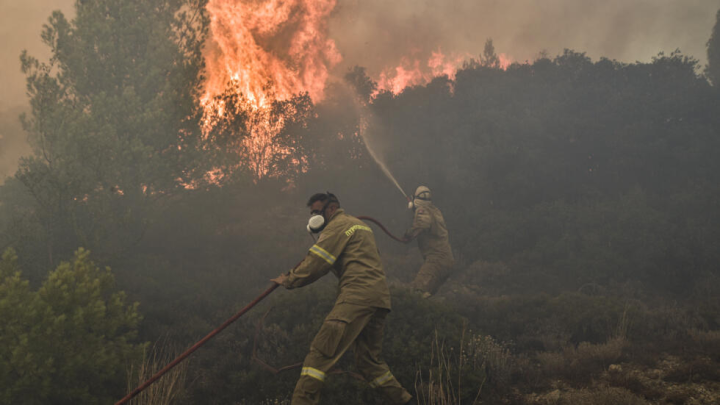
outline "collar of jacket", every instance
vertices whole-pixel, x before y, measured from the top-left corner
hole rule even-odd
[[[340,214],[342,214],[344,213],[344,209],[340,208],[338,208],[328,220],[328,224],[336,217]]]

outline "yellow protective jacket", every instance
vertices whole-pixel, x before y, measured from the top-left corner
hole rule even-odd
[[[286,288],[290,289],[304,286],[313,282],[331,271],[339,278],[339,290],[336,304],[347,303],[390,309],[390,295],[381,261],[372,230],[362,221],[352,216],[345,214],[343,209],[338,209],[329,220],[315,245],[310,248],[306,257],[298,267],[291,271],[284,284]]]
[[[454,259],[447,229],[443,216],[439,209],[430,202],[424,202],[415,209],[412,227],[406,232],[405,237],[412,239],[417,238],[419,248],[425,261],[443,262],[449,264],[453,263]]]

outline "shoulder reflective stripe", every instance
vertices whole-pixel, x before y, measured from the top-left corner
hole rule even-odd
[[[303,367],[302,369],[301,376],[308,376],[316,379],[320,381],[324,381],[326,376],[327,375],[323,372],[317,369],[310,367]]]
[[[394,378],[394,377],[389,370],[388,372],[377,378],[370,383],[371,388],[377,388]]]
[[[333,255],[328,252],[317,245],[313,245],[310,249],[310,253],[311,252],[320,257],[332,265],[335,263],[336,259]]]
[[[359,225],[354,225],[345,232],[346,236],[351,236],[358,230],[362,230],[372,232],[372,229],[367,226]]]

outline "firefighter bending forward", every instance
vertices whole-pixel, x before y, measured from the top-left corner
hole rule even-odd
[[[384,322],[390,310],[390,294],[372,230],[359,219],[346,214],[333,194],[313,194],[308,203],[312,213],[307,229],[320,235],[317,243],[311,247],[304,261],[290,273],[281,275],[271,281],[290,289],[306,286],[331,271],[339,278],[339,293],[333,308],[326,318],[311,344],[310,350],[304,361],[300,378],[296,385],[292,398],[291,405],[317,404],[320,399],[320,392],[329,371],[349,348],[353,350],[357,368],[371,386],[378,389],[394,404],[405,404],[410,402],[412,397],[393,376],[388,366],[380,357]]]
[[[411,206],[414,211],[414,217],[412,227],[406,231],[405,238],[409,241],[417,238],[419,248],[423,256],[424,262],[411,285],[416,290],[422,292],[425,298],[435,294],[448,277],[454,265],[454,258],[450,244],[446,225],[442,213],[432,202],[430,189],[425,186],[419,186],[415,192]]]

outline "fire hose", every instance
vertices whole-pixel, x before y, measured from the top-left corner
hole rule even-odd
[[[401,243],[407,243],[411,241],[407,238],[403,237],[404,238],[399,238],[395,236],[386,229],[384,225],[375,219],[367,216],[358,216],[357,218],[361,220],[369,221],[374,223],[378,226],[391,238]]]
[[[124,404],[144,390],[152,384],[168,371],[177,365],[212,338],[251,309],[263,299],[275,290],[280,285],[274,284],[253,301],[221,325],[179,356],[165,367],[154,375],[149,379],[115,404],[116,405]]]
[[[188,357],[208,341],[246,313],[274,291],[280,284],[274,284],[234,315],[187,350],[141,385],[128,394],[122,399],[115,403],[115,405],[121,405],[126,403],[136,396],[151,385],[166,373]],[[410,242],[405,238],[398,238],[390,233],[381,223],[373,218],[365,216],[359,216],[358,219],[369,221],[374,223],[380,227],[388,236],[397,241],[403,243]],[[297,268],[300,263],[294,267]]]

